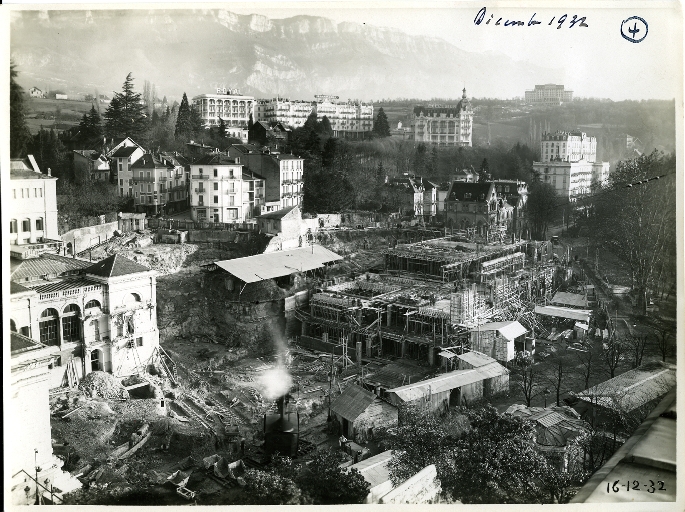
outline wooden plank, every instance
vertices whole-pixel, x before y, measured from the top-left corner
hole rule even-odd
[[[143,439],[129,450],[117,458],[122,459],[123,459],[127,458],[133,454],[146,444],[153,432],[149,432]]]

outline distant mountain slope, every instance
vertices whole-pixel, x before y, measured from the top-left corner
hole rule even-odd
[[[61,84],[72,91],[90,92],[97,87],[101,94],[119,90],[127,73],[131,70],[141,91],[144,78],[155,83],[163,95],[176,98],[186,91],[190,96],[210,91],[219,84],[261,97],[280,96],[309,99],[315,94],[334,94],[344,98],[375,99],[393,97],[459,97],[465,83],[469,95],[480,97],[501,97],[522,96],[524,90],[537,83],[562,80],[562,71],[527,65],[525,69],[508,57],[465,52],[441,39],[408,35],[397,30],[345,22],[339,23],[322,17],[300,16],[284,19],[271,19],[256,15],[237,15],[225,10],[83,11],[26,11],[13,13],[11,27],[11,55],[20,73],[20,83],[28,87],[45,85],[46,81],[54,88]]]

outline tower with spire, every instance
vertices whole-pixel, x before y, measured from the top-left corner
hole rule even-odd
[[[411,117],[411,132],[415,141],[442,146],[472,146],[473,110],[464,85],[461,100],[456,104],[432,104],[415,106]]]

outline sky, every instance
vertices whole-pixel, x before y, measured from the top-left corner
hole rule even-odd
[[[521,70],[525,74],[525,63],[532,62],[565,70],[564,85],[578,96],[617,99],[670,99],[679,96],[682,91],[683,68],[682,49],[682,15],[678,2],[597,2],[573,1],[573,8],[559,8],[565,4],[557,1],[520,2],[425,2],[421,3],[378,1],[367,3],[351,1],[307,2],[285,2],[257,0],[250,2],[226,2],[222,4],[201,4],[209,8],[224,8],[240,14],[259,14],[272,18],[283,18],[300,15],[324,16],[339,22],[348,21],[395,28],[411,34],[441,38],[466,51],[505,54],[522,63]],[[622,21],[637,15],[646,21],[649,30],[643,42],[632,43],[621,36]],[[585,18],[586,28],[577,23],[572,29],[570,23],[574,15]],[[477,26],[474,19],[485,3],[487,8],[482,22]],[[171,3],[133,4],[138,7],[162,7]],[[507,20],[524,21],[524,26],[503,26]],[[568,19],[557,29],[559,18],[566,13]],[[541,24],[529,26],[532,15]],[[190,4],[171,2],[177,8]],[[495,24],[501,18],[500,26]]]

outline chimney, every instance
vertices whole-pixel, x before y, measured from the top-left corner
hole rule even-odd
[[[51,168],[48,168],[47,171],[47,175],[50,176],[51,176]]]
[[[277,400],[277,405],[278,413],[282,419],[284,417],[285,403],[285,396],[283,396],[278,399]]]

